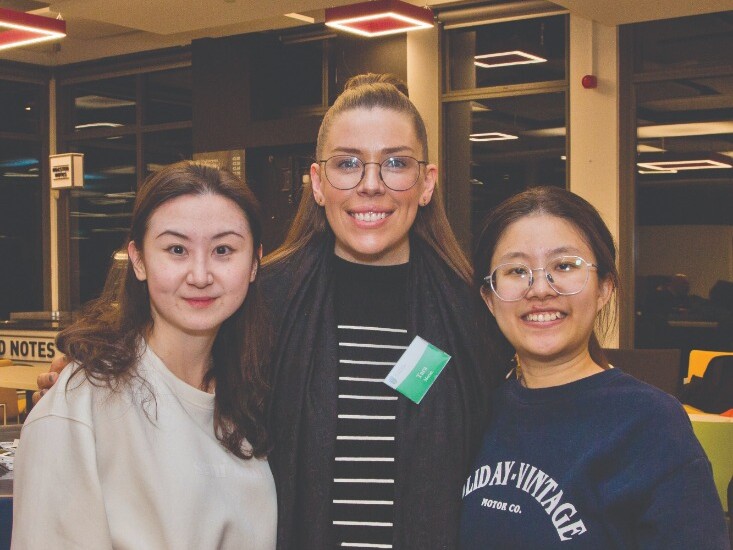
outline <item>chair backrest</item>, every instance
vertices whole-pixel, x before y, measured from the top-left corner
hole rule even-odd
[[[687,372],[685,381],[689,381],[693,375],[699,377],[703,377],[706,369],[712,358],[722,355],[733,355],[733,352],[720,351],[698,350],[695,349],[690,352]]]
[[[678,398],[682,383],[682,374],[680,360],[680,350],[676,349],[620,349],[604,348],[604,352],[611,365],[640,380],[656,387]]]

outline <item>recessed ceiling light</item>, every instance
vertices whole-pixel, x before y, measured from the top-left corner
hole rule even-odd
[[[99,122],[95,123],[80,124],[75,126],[75,129],[81,129],[101,127],[120,127],[123,125],[118,123],[104,122]]]
[[[496,132],[487,132],[485,133],[474,133],[469,136],[470,141],[481,142],[492,141],[511,140],[518,139],[518,136],[504,133]]]
[[[493,68],[517,65],[523,65],[547,62],[547,59],[519,50],[510,51],[478,55],[474,56],[474,64],[479,67],[486,68]]]
[[[713,121],[709,122],[699,122],[658,125],[642,126],[638,128],[637,133],[638,138],[643,139],[665,137],[676,137],[700,135],[708,135],[733,133],[733,121]]]
[[[670,170],[655,169],[651,170],[638,170],[639,175],[640,174],[676,174],[678,170]]]
[[[682,160],[672,161],[644,162],[637,163],[638,167],[650,170],[665,170],[669,171],[711,169],[728,169],[733,168],[733,164],[707,158],[703,159]]]

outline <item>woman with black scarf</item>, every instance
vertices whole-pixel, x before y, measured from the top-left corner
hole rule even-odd
[[[353,77],[326,115],[319,131],[316,162],[311,166],[311,189],[305,191],[295,220],[283,245],[266,260],[263,272],[265,293],[270,296],[277,337],[272,362],[271,436],[274,446],[269,460],[278,486],[280,550],[336,548],[452,549],[456,547],[461,487],[490,408],[489,397],[499,362],[492,346],[498,339],[477,296],[470,288],[472,270],[447,222],[440,191],[436,190],[437,166],[428,162],[426,127],[401,82],[391,76],[370,74]],[[418,405],[382,382],[416,335],[452,356]]]

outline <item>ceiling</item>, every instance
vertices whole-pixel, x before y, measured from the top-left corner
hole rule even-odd
[[[306,25],[310,22],[323,22],[324,8],[351,3],[343,0],[165,0],[62,0],[48,2],[41,0],[0,0],[0,7],[51,17],[61,16],[67,23],[67,37],[56,43],[0,51],[0,59],[52,66],[156,49],[186,45],[196,38],[216,37]],[[673,2],[627,0],[553,0],[559,5],[581,16],[608,25],[612,25],[720,11],[733,10],[733,0],[689,0]],[[455,0],[429,0],[427,4],[434,7],[450,4],[477,4]],[[425,5],[425,0],[409,0],[412,4]],[[492,4],[503,3],[495,0],[485,3]]]

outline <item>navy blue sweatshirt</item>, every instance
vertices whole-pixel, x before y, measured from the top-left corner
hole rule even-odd
[[[710,464],[694,434],[686,412],[674,398],[614,368],[562,386],[527,390],[513,379],[497,390],[492,424],[484,438],[482,448],[462,491],[461,549],[511,549],[592,548],[729,549],[722,507],[713,482]]]

